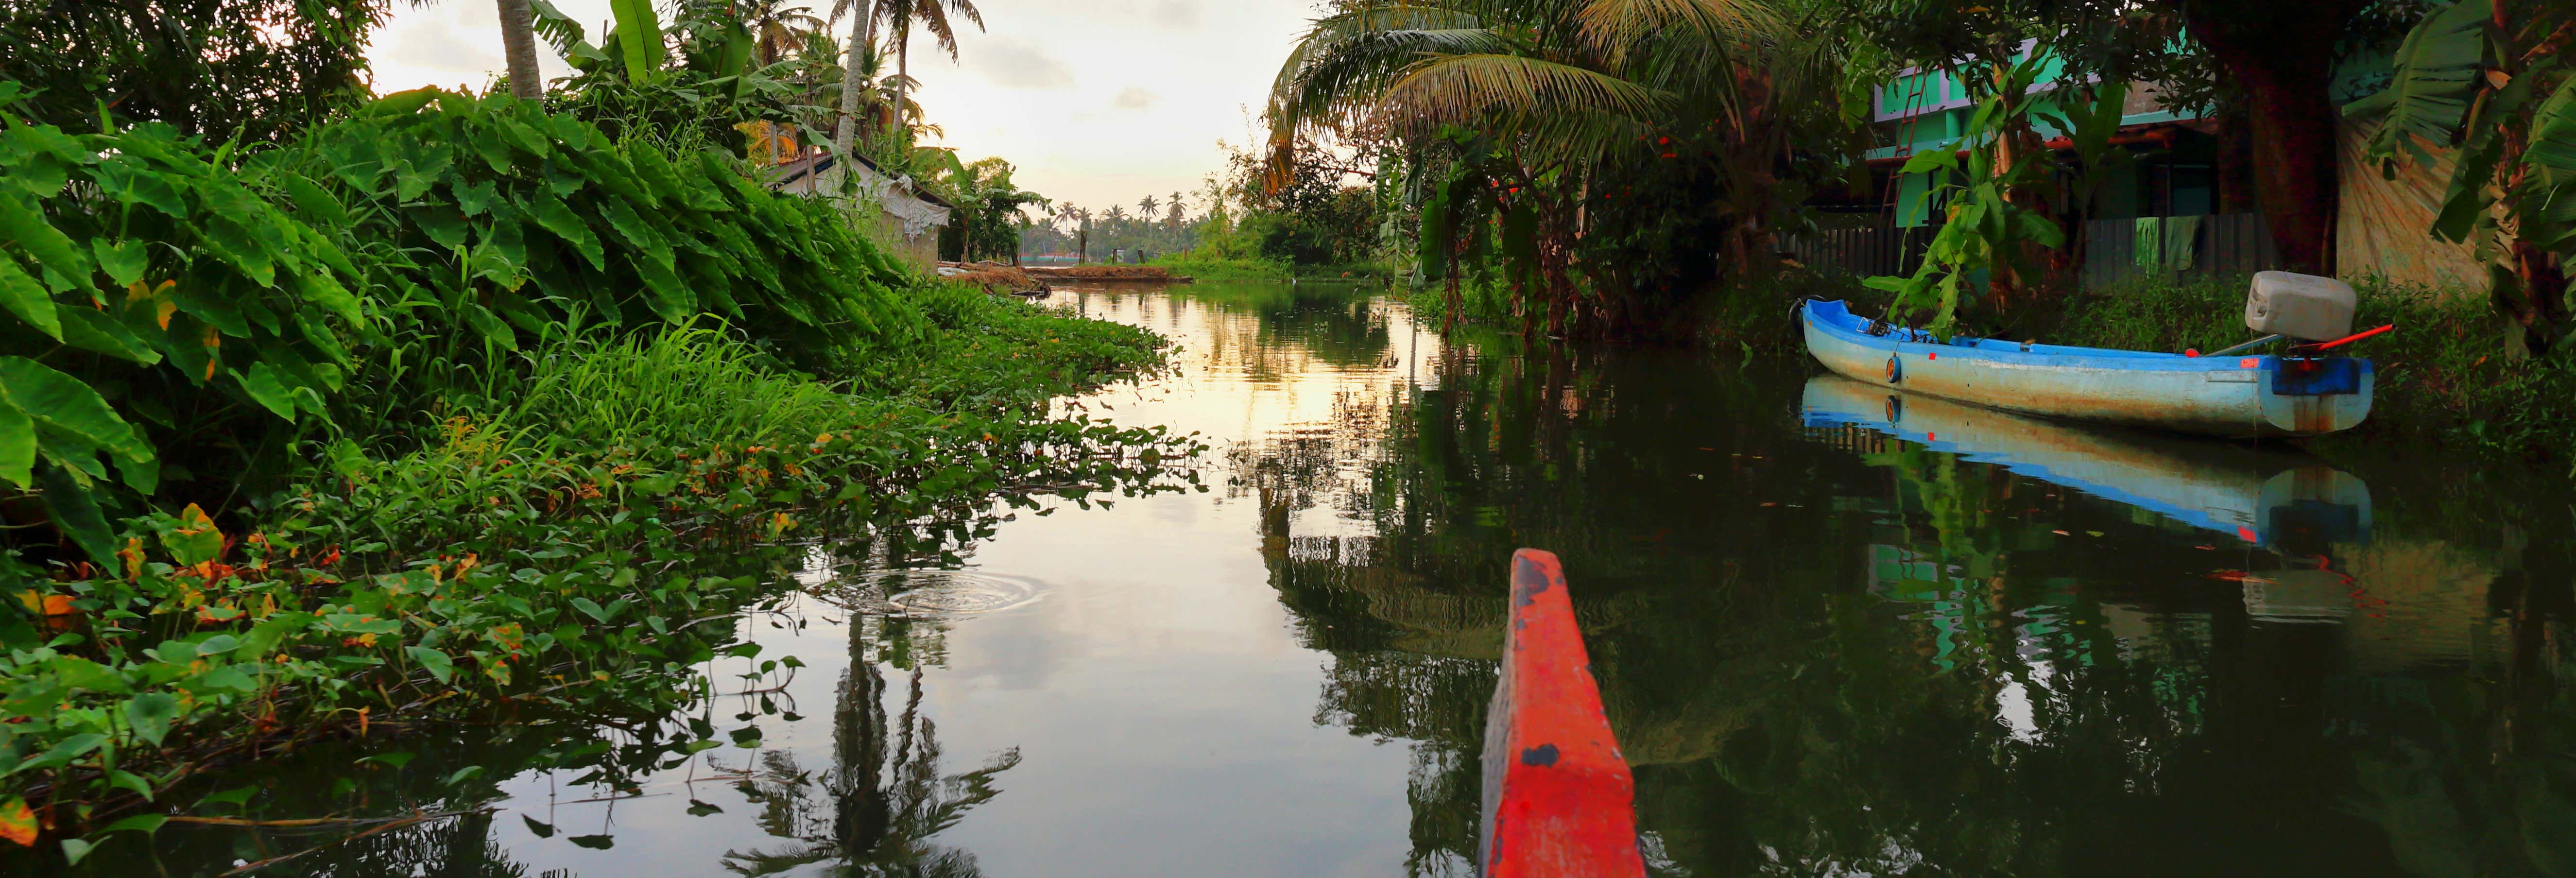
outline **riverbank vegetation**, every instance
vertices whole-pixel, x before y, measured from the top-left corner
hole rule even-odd
[[[710,691],[705,660],[743,652],[726,620],[776,586],[714,559],[833,534],[894,533],[932,557],[975,530],[989,504],[1187,487],[1191,440],[1049,414],[1048,400],[1160,366],[1158,337],[942,283],[894,257],[852,213],[872,207],[855,184],[818,198],[773,191],[759,161],[784,132],[865,126],[887,162],[955,160],[912,146],[903,84],[856,89],[885,114],[834,117],[815,105],[833,51],[792,54],[763,23],[710,4],[683,4],[667,31],[649,5],[625,4],[600,44],[541,1],[529,20],[575,67],[531,98],[425,89],[380,97],[300,80],[199,80],[120,105],[128,81],[96,69],[29,68],[30,81],[0,81],[0,621],[0,836],[57,866],[217,806],[227,793],[188,786],[198,774],[345,734],[377,734],[516,704],[632,716],[653,725]],[[1006,163],[956,166],[972,247],[1036,197],[1011,185]],[[333,60],[304,72],[350,71],[380,8],[350,3],[340,23],[277,37]],[[12,32],[44,25],[55,12],[11,13]],[[229,92],[242,81],[275,92],[256,100]],[[224,140],[239,117],[270,126]]]
[[[2553,207],[2576,201],[2576,82],[2563,61],[2571,12],[2562,4],[2499,0],[2431,4],[2350,0],[2292,13],[2266,4],[2115,3],[1979,4],[1802,0],[1648,3],[1530,0],[1347,1],[1316,22],[1283,64],[1264,112],[1269,129],[1257,190],[1274,195],[1321,182],[1366,207],[1366,218],[1337,225],[1384,231],[1373,247],[1428,314],[1494,323],[1533,336],[1746,344],[1814,283],[1784,252],[1787,240],[1818,231],[1829,207],[1903,202],[1924,211],[1926,247],[1902,275],[1868,279],[1892,319],[1934,329],[2031,334],[2072,318],[2119,325],[2121,314],[2075,315],[2112,300],[2080,283],[2088,229],[2106,177],[2139,160],[2120,126],[2142,100],[2198,116],[2226,148],[2217,198],[2230,210],[2262,212],[2283,268],[2333,273],[2339,126],[2366,126],[2365,157],[2393,175],[2453,161],[2462,169],[2423,235],[2459,245],[2485,267],[2475,289],[2405,293],[2375,307],[2417,314],[2438,298],[2443,334],[2491,300],[2493,316],[2477,316],[2497,386],[2544,390],[2568,353],[2566,264],[2576,253],[2576,217]],[[1914,128],[1882,121],[1876,101],[1908,70],[1940,71],[1966,107],[1965,125],[1916,150]],[[2339,57],[2372,51],[2390,57],[2386,87],[2341,107],[2328,85]],[[2537,430],[2479,442],[2524,455],[2570,451]],[[2463,428],[2540,417],[2445,402]],[[2243,291],[2193,286],[2212,314],[2240,303]],[[1897,179],[1922,181],[1921,192],[1891,193]],[[2554,402],[2498,403],[2541,414]],[[2369,277],[2372,265],[2344,265],[2347,276]],[[2409,418],[2400,402],[2382,417]]]

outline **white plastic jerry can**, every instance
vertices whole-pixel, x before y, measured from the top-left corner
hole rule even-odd
[[[2254,274],[2246,306],[2246,326],[2255,332],[2311,341],[2335,340],[2350,335],[2356,303],[2355,290],[2338,279],[2279,271],[2265,271]]]

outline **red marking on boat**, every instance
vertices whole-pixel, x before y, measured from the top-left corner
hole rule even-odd
[[[2258,535],[2249,527],[2240,526],[2237,533],[2241,540],[2248,542],[2259,542]]]
[[[2240,360],[2240,369],[2252,369],[2259,368],[2260,361],[2259,358],[2249,357]]]
[[[1604,713],[1558,559],[1550,552],[1524,548],[1515,554],[1503,662],[1484,737],[1484,795],[1480,850],[1486,878],[1535,878],[1645,875],[1633,818],[1633,780]]]
[[[1927,360],[1937,360],[1937,353],[1928,353],[1927,356]]]

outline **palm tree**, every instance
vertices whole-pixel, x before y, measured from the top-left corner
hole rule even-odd
[[[811,7],[803,6],[787,7],[784,0],[732,0],[736,12],[755,36],[757,55],[763,65],[775,64],[794,50],[809,42],[813,33],[827,25],[811,14]]]
[[[543,98],[544,86],[538,60],[532,10],[529,0],[496,0],[503,38],[509,85],[513,97],[523,100],[539,100]]]
[[[916,24],[934,37],[934,45],[955,60],[959,55],[951,13],[961,16],[980,31],[984,26],[980,13],[971,0],[879,0],[882,14],[890,28],[892,43],[897,59],[897,72],[904,85],[899,88],[899,103],[907,98],[910,80],[908,71],[909,41]]]
[[[1139,212],[1139,217],[1149,220],[1158,213],[1160,203],[1156,197],[1149,194],[1138,202]]]
[[[852,21],[847,50],[833,150],[845,163],[853,153],[861,110],[862,98],[881,71],[882,59],[877,47],[875,26],[880,16],[880,6],[889,0],[835,0],[826,27],[847,15]],[[889,106],[901,106],[899,98]],[[847,177],[845,169],[838,176]]]
[[[1785,66],[1813,60],[1790,56],[1808,41],[1790,40],[1778,17],[1756,0],[1357,0],[1315,23],[1288,58],[1274,84],[1267,108],[1273,181],[1291,180],[1299,144],[1320,136],[1389,136],[1418,144],[1443,143],[1456,155],[1448,189],[1459,197],[1431,199],[1439,208],[1510,217],[1536,239],[1512,248],[1547,306],[1547,332],[1559,335],[1576,292],[1568,274],[1591,178],[1616,157],[1646,161],[1675,158],[1652,151],[1654,137],[1715,133],[1749,163],[1726,179],[1773,201],[1770,162],[1786,148],[1773,142],[1796,99],[1830,104],[1832,94],[1787,96],[1777,87]],[[1765,225],[1750,215],[1739,226],[1767,236]],[[1443,223],[1426,213],[1426,239]],[[1739,252],[1764,250],[1742,241]]]

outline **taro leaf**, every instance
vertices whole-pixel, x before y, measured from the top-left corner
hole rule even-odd
[[[217,634],[197,644],[194,649],[198,657],[219,656],[237,649],[241,644],[239,638],[229,634]]]
[[[408,646],[405,651],[412,659],[420,664],[442,685],[450,682],[453,672],[453,663],[451,658],[441,650],[420,646]]]
[[[490,181],[473,184],[451,181],[450,189],[457,206],[468,217],[483,215],[495,201],[495,184]]]
[[[24,798],[19,796],[11,796],[4,801],[0,801],[0,837],[25,847],[33,847],[38,838],[39,830],[36,817]]]
[[[294,421],[294,403],[288,388],[279,378],[278,372],[268,362],[253,363],[247,373],[237,370],[232,374],[255,402],[282,419],[290,422]]]
[[[124,711],[127,724],[137,736],[156,747],[161,745],[179,711],[179,702],[168,694],[154,692],[138,695],[126,703]]]
[[[515,351],[519,349],[515,334],[508,325],[482,305],[467,301],[459,311],[466,323],[483,336],[507,350]]]
[[[4,403],[0,403],[0,478],[23,489],[33,486],[32,468],[36,451],[36,439],[33,420],[23,413]]]
[[[720,807],[695,799],[689,799],[690,805],[685,811],[692,816],[703,816],[724,813]]]
[[[470,765],[459,769],[446,778],[445,785],[453,786],[474,778],[482,774],[484,770],[482,766],[476,765]]]
[[[65,857],[66,865],[75,865],[96,848],[95,843],[81,839],[67,839],[61,840],[60,845]]]
[[[276,179],[308,220],[317,225],[332,228],[340,228],[349,224],[345,206],[316,183],[302,176],[290,173],[281,173]]]
[[[44,286],[36,279],[28,275],[13,257],[0,253],[0,307],[52,338],[60,341],[63,336],[55,306]]]
[[[568,837],[567,841],[582,848],[605,850],[613,847],[613,836],[606,834]]]
[[[526,213],[537,221],[538,225],[574,246],[592,267],[604,271],[606,267],[605,254],[601,242],[582,220],[560,199],[548,192],[540,190],[524,207]]]
[[[78,379],[24,357],[0,357],[0,405],[13,407],[45,426],[105,449],[120,459],[141,462],[153,460],[152,449],[129,424],[117,415],[97,392]]]
[[[310,270],[298,274],[295,278],[299,292],[305,300],[328,310],[353,324],[361,323],[363,316],[358,300],[330,272]],[[323,252],[338,255],[337,249],[324,246]]]
[[[97,309],[72,305],[58,305],[55,313],[62,318],[62,340],[74,347],[145,365],[158,364],[163,356],[122,322]]]
[[[118,562],[115,555],[117,545],[88,485],[80,481],[74,470],[66,466],[55,465],[42,468],[39,475],[43,503],[56,526],[91,556],[92,560],[113,569]],[[0,375],[0,394],[6,394],[6,376]]]
[[[628,261],[645,283],[650,294],[649,299],[655,311],[666,320],[677,323],[699,312],[696,296],[674,271],[671,265],[646,255],[634,255]]]
[[[531,817],[523,814],[522,818],[524,823],[530,832],[540,838],[551,838],[557,829],[550,824],[538,822]]]
[[[730,732],[730,736],[736,746],[744,748],[755,748],[762,742],[762,730],[755,725],[734,730]]]
[[[409,209],[406,214],[431,240],[450,251],[462,250],[468,239],[468,228],[465,217],[457,208],[446,205],[426,205]]]
[[[35,202],[23,193],[0,191],[0,238],[16,242],[42,266],[75,283],[86,285],[92,273],[90,254],[73,243],[71,239],[48,222]]]

